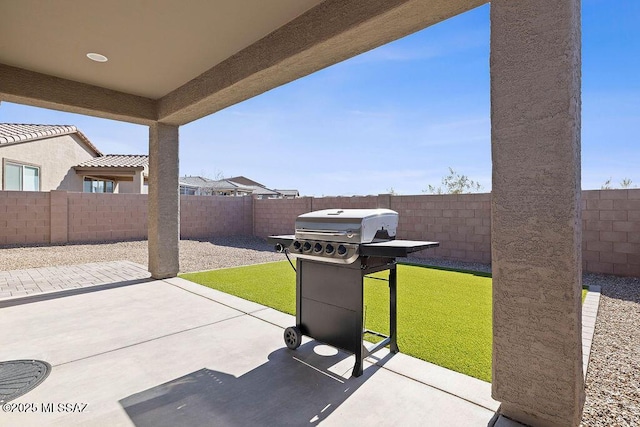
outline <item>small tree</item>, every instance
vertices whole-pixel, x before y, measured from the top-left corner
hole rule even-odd
[[[609,178],[609,179],[605,181],[601,187],[601,190],[608,190],[612,189],[611,184],[611,182],[612,178]]]
[[[624,178],[621,182],[620,184],[621,188],[633,188],[632,185],[632,180],[628,178]]]
[[[633,185],[633,181],[629,178],[623,178],[619,185],[621,189],[633,188],[637,187]],[[601,187],[601,190],[608,190],[614,189],[618,188],[611,185],[612,178],[610,178],[604,182]]]
[[[483,188],[481,184],[469,178],[468,176],[459,174],[453,168],[449,167],[449,174],[441,180],[442,186],[436,187],[432,185],[428,185],[427,189],[422,191],[425,193],[434,194],[458,194],[478,192]]]
[[[387,194],[389,194],[395,196],[399,194],[393,189],[395,188],[391,187],[387,189],[386,188]]]

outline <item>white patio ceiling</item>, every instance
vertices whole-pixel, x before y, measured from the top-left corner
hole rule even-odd
[[[157,121],[177,125],[187,123],[275,87],[485,3],[485,0],[242,0],[105,0],[60,0],[45,2],[38,0],[10,0],[0,2],[0,100],[35,105],[145,124]],[[108,63],[96,63],[85,57],[90,51],[108,56]]]

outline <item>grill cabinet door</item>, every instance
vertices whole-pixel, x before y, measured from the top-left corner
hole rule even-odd
[[[363,323],[363,281],[359,263],[344,265],[322,263],[298,258],[297,267],[297,324],[303,334],[330,345],[355,353],[361,351]]]

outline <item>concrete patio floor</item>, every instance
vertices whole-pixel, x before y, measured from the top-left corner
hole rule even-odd
[[[361,378],[352,378],[353,356],[306,339],[297,351],[287,350],[282,339],[283,328],[296,323],[292,316],[177,278],[158,281],[137,279],[79,289],[2,300],[1,318],[4,332],[0,337],[0,360],[35,359],[46,361],[53,366],[51,374],[41,385],[11,403],[34,403],[38,411],[29,413],[9,412],[0,413],[0,425],[134,425],[138,426],[265,425],[343,425],[356,422],[378,425],[482,426],[493,425],[515,425],[494,416],[499,404],[490,398],[490,384],[401,354],[391,356],[383,350],[370,359]],[[42,412],[42,404],[74,403],[87,404],[83,412]]]

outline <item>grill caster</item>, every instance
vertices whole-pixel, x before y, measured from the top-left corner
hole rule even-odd
[[[287,327],[284,332],[284,339],[286,346],[290,349],[294,350],[298,348],[301,344],[302,338],[302,334],[299,328],[295,327]]]

